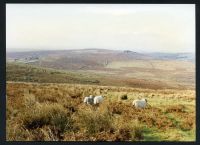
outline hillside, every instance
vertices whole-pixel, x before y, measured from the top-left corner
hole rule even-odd
[[[140,73],[137,73],[137,77],[135,74],[135,78],[131,77],[131,70],[130,68],[128,73],[124,69],[120,72],[114,72],[92,71],[71,71],[57,70],[48,68],[38,67],[29,64],[17,63],[7,63],[6,66],[6,80],[8,81],[12,81],[17,82],[15,81],[24,82],[28,82],[51,83],[63,83],[86,84],[91,84],[109,86],[123,86],[140,88],[161,89],[169,88],[186,89],[190,89],[194,87],[194,85],[192,81],[190,82],[188,78],[186,76],[182,77],[180,75],[180,81],[183,81],[180,83],[173,83],[171,79],[171,78],[167,80],[171,82],[168,82],[164,79],[167,79],[165,78],[160,79],[157,75],[155,79],[153,78],[145,78],[146,73],[146,70],[141,68],[137,68]],[[187,81],[185,84],[182,82]],[[165,76],[165,77],[169,76],[169,74]],[[132,71],[136,71],[137,70],[132,70]],[[165,75],[165,73],[162,74]]]
[[[122,60],[143,59],[147,59],[151,58],[147,56],[139,53],[126,51],[123,52],[119,51],[108,50],[100,49],[85,49],[81,50],[73,50],[47,51],[21,52],[11,53],[7,53],[7,58],[11,60],[25,60],[28,58],[33,57],[37,57],[40,59],[36,62],[31,64],[38,65],[44,67],[59,69],[81,70],[92,69],[92,70],[101,69],[109,63],[118,60],[118,61]]]
[[[195,141],[196,132],[195,111],[195,91],[191,90],[162,90],[140,89],[124,87],[114,87],[90,85],[37,83],[21,83],[7,82],[7,91],[6,132],[7,141]],[[89,94],[105,96],[104,101],[99,107],[98,109],[92,106],[84,104],[83,101],[84,97],[89,95]],[[130,103],[135,99],[146,97],[150,106],[148,106],[144,109],[136,109]],[[120,99],[122,95],[127,95],[128,99],[124,101]]]

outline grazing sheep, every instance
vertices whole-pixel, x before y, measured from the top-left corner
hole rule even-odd
[[[147,99],[142,99],[140,100],[136,99],[138,100],[134,100],[132,104],[134,106],[137,108],[145,108],[147,105]]]
[[[94,105],[99,105],[102,101],[103,103],[103,96],[95,96],[94,99]]]
[[[88,96],[90,97],[85,97],[84,99],[84,103],[92,105],[94,103],[94,99],[92,95]]]
[[[90,97],[85,97],[84,99],[84,103],[87,103],[89,98]]]

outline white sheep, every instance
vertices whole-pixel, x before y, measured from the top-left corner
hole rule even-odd
[[[103,103],[103,96],[95,96],[94,99],[94,105],[99,105],[102,101]]]
[[[94,101],[94,99],[92,95],[88,96],[90,97],[85,97],[84,99],[84,103],[92,105]]]
[[[84,99],[84,103],[87,103],[89,98],[90,97],[85,97]]]
[[[139,99],[135,100],[132,102],[132,105],[136,107],[137,108],[145,108],[147,105],[147,99],[145,99],[137,100]]]

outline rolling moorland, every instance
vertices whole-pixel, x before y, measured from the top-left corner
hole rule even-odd
[[[7,53],[6,80],[7,78],[7,117],[7,140],[13,140],[78,141],[195,141],[196,132],[195,113],[195,69],[194,56],[186,53],[177,54],[145,53],[139,53],[131,51],[117,51],[97,49],[86,49],[83,50],[28,52]],[[83,104],[84,97],[91,94],[96,95],[105,95],[104,103],[97,108]],[[137,109],[131,106],[132,101],[139,98],[147,98],[149,104],[147,108],[143,109]],[[122,99],[124,95],[128,97],[127,101]]]

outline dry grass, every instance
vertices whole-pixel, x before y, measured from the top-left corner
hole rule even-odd
[[[161,90],[139,89],[124,87],[113,87],[89,85],[57,84],[22,83],[15,83],[7,82],[7,110],[6,114],[7,128],[7,140],[13,140],[22,141],[26,140],[45,141],[136,141],[140,140],[149,141],[154,140],[161,141],[159,140],[194,141],[195,139],[195,92],[192,90]],[[83,97],[91,94],[98,95],[105,95],[105,102],[97,108],[83,104]],[[136,109],[130,105],[134,99],[142,98],[143,97],[147,98],[150,105],[152,105],[144,109]],[[125,100],[119,98],[125,94],[127,95],[127,99]]]

